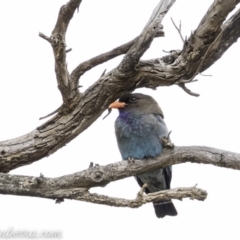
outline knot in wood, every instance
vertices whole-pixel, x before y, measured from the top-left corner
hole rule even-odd
[[[92,180],[95,182],[101,182],[103,178],[103,172],[96,170],[98,171],[93,172],[92,176]]]
[[[53,180],[49,180],[48,182],[48,186],[49,184],[52,188],[53,187],[55,186],[55,182]]]
[[[6,152],[9,152],[11,150],[10,147],[4,146],[2,147],[0,147],[0,155],[4,156],[4,155],[8,153]]]
[[[34,178],[35,184],[40,185],[43,183],[44,179],[41,177],[37,177],[35,179]]]

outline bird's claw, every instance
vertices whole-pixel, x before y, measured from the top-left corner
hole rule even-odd
[[[89,167],[90,168],[94,167],[94,163],[92,162],[90,162]],[[100,164],[95,164],[95,167],[98,167],[99,165]]]
[[[130,157],[127,159],[128,163],[135,163],[135,159],[131,157]]]
[[[90,161],[89,168],[92,168],[94,164],[95,163],[91,162]]]
[[[171,142],[170,138],[171,130],[168,134],[168,136],[165,136],[161,138],[162,143],[164,148],[174,149],[172,148],[174,148],[174,144]]]

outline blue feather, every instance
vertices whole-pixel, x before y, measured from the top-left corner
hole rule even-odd
[[[161,137],[167,136],[168,132],[167,128],[161,116],[152,114],[147,115],[143,115],[136,117],[133,113],[129,112],[121,112],[119,116],[115,122],[115,127],[118,144],[119,149],[123,159],[133,158],[138,159],[143,159],[149,157],[155,157],[161,153],[163,149],[161,142]]]

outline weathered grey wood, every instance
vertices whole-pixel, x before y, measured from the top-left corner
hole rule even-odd
[[[72,100],[73,98],[77,98],[79,94],[76,90],[76,82],[73,82],[67,69],[66,56],[67,51],[66,46],[66,34],[69,23],[72,18],[74,13],[76,9],[78,9],[82,1],[80,0],[70,0],[67,4],[62,6],[59,12],[57,21],[50,38],[46,37],[44,34],[40,33],[39,36],[42,37],[51,43],[53,50],[55,61],[55,71],[59,89],[62,95],[63,103],[68,105]]]
[[[174,4],[175,0],[168,0],[164,1],[160,1],[156,8],[154,10],[151,16],[149,21],[138,38],[136,40],[124,57],[122,61],[118,67],[116,69],[119,75],[124,78],[128,78],[130,76],[134,75],[137,70],[136,68],[141,57],[150,46],[155,36],[159,30],[159,27],[163,18],[171,7]]]
[[[0,173],[0,194],[9,194],[23,196],[30,196],[54,199],[60,201],[65,198],[91,202],[113,206],[130,207],[137,207],[147,202],[159,200],[179,199],[187,197],[199,200],[204,200],[207,195],[205,191],[195,188],[182,188],[163,191],[145,196],[139,194],[136,200],[129,200],[109,197],[97,194],[88,193],[88,189],[99,186],[105,186],[109,183],[121,179],[132,176],[155,169],[171,165],[188,162],[196,163],[211,164],[216,166],[240,170],[240,154],[208,147],[196,146],[192,147],[176,147],[171,150],[166,150],[159,157],[142,161],[135,160],[134,162],[123,161],[103,166],[95,166],[83,171],[55,178],[46,178],[42,176],[38,177],[34,177],[18,175],[12,175],[4,173]]]
[[[190,79],[198,72],[210,67],[231,45],[239,36],[239,11],[236,12],[233,17],[223,24],[224,20],[240,0],[214,1],[208,12],[185,44],[182,50],[173,52],[172,54],[162,58],[145,61],[139,61],[136,66],[134,74],[130,77],[128,73],[124,76],[123,71],[120,78],[118,69],[114,69],[103,76],[94,84],[88,89],[80,95],[78,91],[74,93],[78,82],[78,78],[91,67],[84,67],[76,68],[69,79],[65,63],[66,57],[63,52],[65,41],[63,36],[66,32],[68,24],[74,12],[78,7],[81,1],[71,0],[68,4],[61,8],[56,26],[53,32],[53,36],[61,34],[61,39],[56,42],[57,46],[54,52],[56,61],[60,61],[57,72],[57,76],[61,76],[58,80],[58,84],[62,84],[61,90],[64,100],[63,106],[56,116],[41,126],[29,133],[21,137],[1,142],[0,145],[0,172],[8,172],[13,169],[33,162],[48,156],[56,151],[73,139],[86,129],[99,117],[112,101],[116,100],[123,92],[132,91],[137,88],[144,87],[155,88],[159,86],[168,86],[180,83]],[[103,58],[95,58],[94,67],[103,62],[104,56],[100,56]],[[129,50],[125,45],[121,49],[119,55]],[[106,52],[106,61],[117,55],[117,53],[108,57]],[[203,64],[202,69],[199,69],[203,58],[207,59]],[[144,41],[140,43],[143,47],[145,38],[141,36]],[[51,42],[52,38],[44,37]],[[145,43],[149,45],[149,38]],[[152,40],[155,33],[153,33],[151,39]],[[169,2],[163,0],[162,3]],[[229,38],[230,33],[233,37]],[[132,45],[133,44],[129,44],[129,49]],[[62,76],[65,80],[61,81]],[[75,89],[70,92],[69,89]],[[140,36],[136,39],[140,40]],[[67,88],[63,87],[67,84]]]

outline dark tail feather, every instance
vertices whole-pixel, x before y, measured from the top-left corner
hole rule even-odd
[[[162,218],[166,216],[167,215],[172,216],[176,216],[178,214],[176,209],[173,203],[172,202],[172,201],[165,202],[161,201],[155,203],[153,203],[156,215],[158,218]]]

